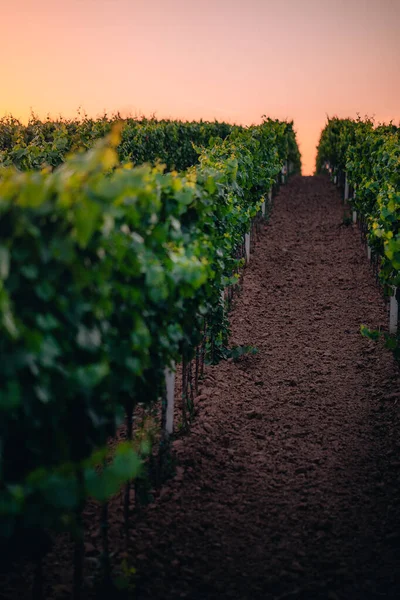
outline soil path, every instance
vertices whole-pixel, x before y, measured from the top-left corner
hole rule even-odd
[[[264,229],[245,275],[243,289],[232,314],[232,343],[256,345],[259,354],[209,368],[197,404],[198,414],[190,434],[174,443],[178,459],[177,476],[166,485],[157,501],[142,512],[132,535],[132,559],[138,570],[137,595],[141,600],[212,599],[264,600],[285,598],[311,600],[362,600],[400,597],[400,531],[399,496],[400,453],[398,393],[400,376],[389,351],[360,336],[359,324],[387,328],[386,306],[369,267],[356,227],[342,227],[342,210],[339,194],[325,178],[298,177],[282,189],[275,202],[271,223]]]

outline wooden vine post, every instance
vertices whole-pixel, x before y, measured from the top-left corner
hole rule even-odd
[[[389,334],[397,334],[398,324],[398,309],[399,311],[397,296],[397,287],[392,286],[392,294],[390,297],[390,305],[389,328]]]
[[[284,184],[287,182],[287,175],[288,171],[287,162],[285,162],[282,167],[281,174],[281,183]]]
[[[247,265],[250,261],[250,243],[251,239],[250,236],[250,232],[245,234],[245,249],[246,259],[246,263]]]
[[[165,431],[165,436],[167,440],[173,432],[174,428],[174,411],[175,389],[175,364],[173,361],[171,368],[166,368],[165,371],[166,400],[166,408]]]
[[[347,175],[347,173],[346,172],[345,179],[344,197],[345,202],[347,202],[349,199],[349,185]]]

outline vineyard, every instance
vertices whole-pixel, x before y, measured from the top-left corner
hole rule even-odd
[[[0,120],[0,343],[2,363],[0,374],[0,541],[3,558],[0,579],[5,599],[136,598],[345,599],[396,598],[400,587],[397,545],[400,526],[398,463],[398,288],[400,284],[400,130],[392,125],[375,125],[371,120],[329,119],[319,141],[316,178],[300,177],[301,165],[293,124],[263,117],[261,125],[245,127],[223,123],[105,117],[40,122],[34,115],[26,126],[10,116]]]

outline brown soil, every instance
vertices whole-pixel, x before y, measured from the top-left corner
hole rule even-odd
[[[360,324],[387,329],[387,311],[380,291],[376,284],[356,228],[342,226],[343,211],[337,190],[323,178],[294,178],[277,196],[270,225],[265,227],[245,274],[242,290],[231,316],[232,343],[257,346],[258,354],[208,368],[196,405],[197,413],[190,433],[174,442],[177,458],[176,476],[164,485],[158,498],[136,517],[127,554],[122,541],[120,502],[115,502],[110,535],[115,565],[126,555],[129,565],[136,566],[135,591],[128,597],[143,600],[210,599],[267,600],[343,600],[396,599],[400,597],[400,463],[399,372],[389,351],[359,335]],[[66,586],[60,584],[60,567],[47,564],[49,597],[68,598]],[[98,542],[91,538],[89,543],[93,556]]]

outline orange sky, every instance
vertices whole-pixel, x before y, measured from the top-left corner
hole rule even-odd
[[[315,148],[326,114],[344,116],[375,115],[378,120],[400,119],[400,0],[67,0],[63,1],[45,0],[0,0],[0,116],[10,112],[25,120],[31,108],[40,116],[75,116],[79,105],[94,117],[103,111],[150,115],[154,111],[158,117],[220,119],[246,124],[259,121],[262,113],[273,117],[294,119],[303,158],[303,174],[310,174],[314,170]]]

